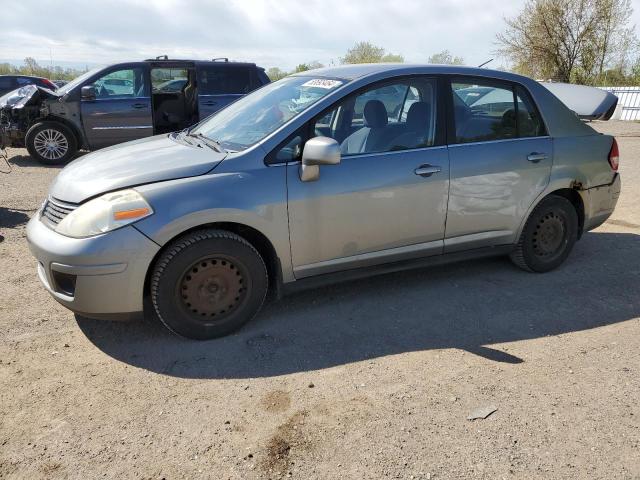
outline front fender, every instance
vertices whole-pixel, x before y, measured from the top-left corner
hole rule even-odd
[[[286,190],[286,169],[279,167],[264,167],[248,171],[210,174],[135,187],[147,200],[154,210],[154,214],[135,224],[139,230],[162,247],[186,231],[199,227],[219,223],[234,223],[247,226],[259,231],[271,242],[281,263],[284,282],[290,281],[293,277],[290,258]]]

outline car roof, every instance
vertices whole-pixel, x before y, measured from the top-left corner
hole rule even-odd
[[[39,79],[43,80],[46,78],[42,77],[30,75],[20,74],[3,74],[5,75],[0,75],[0,77],[16,77],[34,79]]]
[[[229,65],[238,66],[249,66],[254,67],[257,65],[255,63],[247,62],[242,62],[230,61],[226,58],[219,58],[208,60],[177,59],[167,58],[158,58],[154,59],[147,59],[143,61],[146,63],[178,63],[185,62],[183,63],[206,64]]]
[[[387,63],[376,63],[374,64],[354,64],[323,68],[297,73],[296,76],[314,76],[332,78],[337,78],[350,81],[382,73],[403,75],[420,74],[443,74],[486,77],[500,79],[507,81],[526,82],[532,80],[527,77],[503,71],[475,67],[431,64]]]

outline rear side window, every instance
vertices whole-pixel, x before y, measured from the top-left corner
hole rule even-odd
[[[516,109],[513,90],[510,85],[500,83],[492,84],[488,82],[483,84],[460,82],[452,82],[456,143],[466,143],[517,138]]]
[[[206,95],[247,94],[253,89],[253,71],[250,67],[219,65],[202,66],[199,73],[199,94]]]

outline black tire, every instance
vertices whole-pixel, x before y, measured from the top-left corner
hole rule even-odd
[[[77,139],[73,132],[66,126],[60,123],[49,121],[44,121],[35,124],[29,129],[26,135],[25,140],[26,147],[30,155],[39,162],[48,165],[55,165],[64,164],[73,159],[78,149],[78,144]]]
[[[525,270],[533,272],[546,272],[556,268],[563,263],[570,253],[578,237],[578,216],[574,205],[566,198],[554,195],[550,195],[541,201],[531,214],[526,223],[515,250],[511,253],[510,257],[514,264]]]
[[[205,340],[220,337],[235,331],[255,316],[263,304],[268,288],[268,277],[265,263],[256,249],[240,236],[223,230],[206,229],[189,233],[173,242],[159,258],[154,267],[150,281],[151,299],[157,315],[167,328],[178,335],[192,339]]]

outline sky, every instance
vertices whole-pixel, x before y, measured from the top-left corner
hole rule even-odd
[[[447,49],[454,55],[463,57],[468,65],[477,65],[495,56],[495,35],[504,29],[504,17],[514,17],[522,7],[524,0],[267,0],[99,0],[2,0],[2,34],[0,40],[0,61],[19,63],[27,56],[34,57],[42,64],[77,66],[103,64],[144,59],[166,54],[171,58],[209,59],[216,57],[227,57],[233,60],[254,62],[265,68],[275,67],[290,70],[298,64],[315,60],[327,65],[339,62],[339,57],[358,41],[369,41],[393,53],[403,54],[407,62],[424,63],[431,54]],[[632,21],[640,26],[640,0],[632,0],[636,6]],[[498,58],[491,66],[501,66],[505,62]]]

